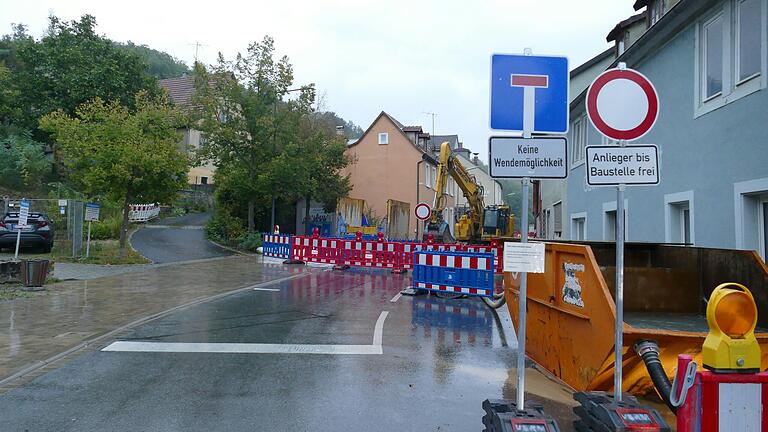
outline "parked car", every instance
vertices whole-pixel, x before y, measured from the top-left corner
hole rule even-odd
[[[28,247],[33,246],[41,248],[45,252],[50,252],[54,244],[54,227],[52,222],[45,213],[37,212],[33,212],[29,214],[27,221],[27,227],[22,229],[20,243],[20,247]],[[7,212],[0,222],[0,250],[3,248],[15,248],[18,232],[17,226],[19,216],[19,212]]]

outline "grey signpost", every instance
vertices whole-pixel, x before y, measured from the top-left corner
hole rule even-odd
[[[568,74],[567,57],[532,57],[530,49],[526,49],[524,55],[493,55],[491,71],[491,128],[495,129],[522,132],[522,137],[491,137],[489,141],[489,157],[490,175],[494,178],[520,178],[522,187],[521,243],[528,243],[528,201],[531,178],[564,178],[567,174],[567,149],[566,140],[563,136],[533,137],[533,133],[560,134],[567,132],[568,118]],[[527,271],[520,271],[519,303],[517,337],[517,394],[516,403],[519,410],[524,410],[527,297]],[[537,124],[535,118],[538,103],[540,112],[545,112],[547,121]]]
[[[659,183],[658,148],[654,145],[627,146],[627,141],[639,138],[647,133],[655,124],[659,110],[658,94],[649,79],[638,72],[627,68],[625,63],[620,62],[615,69],[608,70],[594,80],[587,91],[586,106],[591,123],[599,132],[608,138],[617,141],[618,146],[587,146],[585,150],[587,184],[591,186],[617,186],[615,239],[616,245],[615,301],[616,307],[615,336],[614,397],[617,402],[622,400],[624,298],[624,260],[626,223],[624,197],[626,185],[651,185]]]

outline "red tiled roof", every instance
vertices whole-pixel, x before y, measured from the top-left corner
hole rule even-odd
[[[173,103],[179,106],[186,106],[190,104],[190,101],[195,90],[195,81],[194,76],[189,75],[176,78],[172,78],[159,80],[160,85],[167,90]]]

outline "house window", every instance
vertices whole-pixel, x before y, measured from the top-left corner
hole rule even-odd
[[[722,90],[723,66],[723,18],[721,13],[704,25],[704,75],[704,98],[708,99],[714,96],[721,94]]]
[[[389,144],[388,143],[388,133],[379,133],[378,136],[378,144],[383,145]]]
[[[572,131],[572,138],[571,136],[572,147],[571,152],[572,162],[571,166],[574,167],[584,162],[585,152],[585,148],[587,140],[587,131],[588,133],[587,119],[586,115],[581,115],[574,121],[571,129]]]
[[[587,237],[586,232],[586,221],[587,215],[585,211],[580,213],[575,213],[571,215],[571,240],[586,240]]]
[[[432,166],[431,169],[431,187],[435,187],[437,180],[437,171],[436,167]]]
[[[768,177],[734,184],[735,213],[736,248],[756,251],[768,262]]]
[[[736,65],[738,83],[748,80],[759,74],[761,69],[761,16],[761,0],[739,0],[736,4],[737,11],[736,30],[736,54],[737,58]]]
[[[662,17],[664,13],[664,0],[652,0],[649,7],[650,13],[651,25],[655,24]]]
[[[424,185],[427,187],[431,187],[431,181],[432,183],[431,175],[432,171],[431,169],[432,167],[426,163],[425,168],[425,181]]]
[[[208,184],[208,178],[207,176],[203,176],[201,177],[200,178],[201,184],[206,185]]]
[[[665,206],[665,241],[671,243],[678,243],[691,244],[695,243],[693,212],[694,207],[693,200],[693,191],[681,192],[683,193],[668,194],[664,196]]]
[[[541,234],[541,238],[549,238],[549,234],[551,223],[551,210],[547,209],[543,211],[542,224]]]
[[[696,101],[694,117],[700,116],[763,88],[766,86],[766,17],[768,9],[768,0],[725,0],[698,24],[696,42]]]
[[[559,202],[553,205],[554,221],[553,225],[554,237],[558,238],[562,237],[562,202]]]
[[[603,240],[610,241],[616,241],[617,217],[617,208],[616,201],[603,203]],[[628,226],[627,222],[628,216],[628,200],[624,199],[624,239],[628,240]]]

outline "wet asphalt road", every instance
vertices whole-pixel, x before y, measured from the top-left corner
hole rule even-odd
[[[223,249],[208,241],[205,237],[202,229],[211,214],[206,213],[192,213],[182,216],[162,219],[136,231],[131,238],[131,245],[139,253],[156,263],[164,263],[185,261],[231,255],[230,251]]]
[[[375,324],[386,310],[380,340],[382,354],[234,353],[186,352],[181,353],[96,351],[80,355],[62,367],[0,397],[0,429],[4,431],[272,431],[459,431],[482,430],[480,402],[487,398],[515,398],[515,336],[505,309],[497,316],[477,299],[445,300],[430,296],[393,298],[411,278],[377,270],[336,272],[318,271],[279,283],[240,293],[182,310],[145,324],[119,337],[119,341],[204,343],[195,347],[210,348],[210,343],[291,344],[375,346]],[[550,414],[570,418],[567,391],[533,371],[528,387],[549,409]]]

